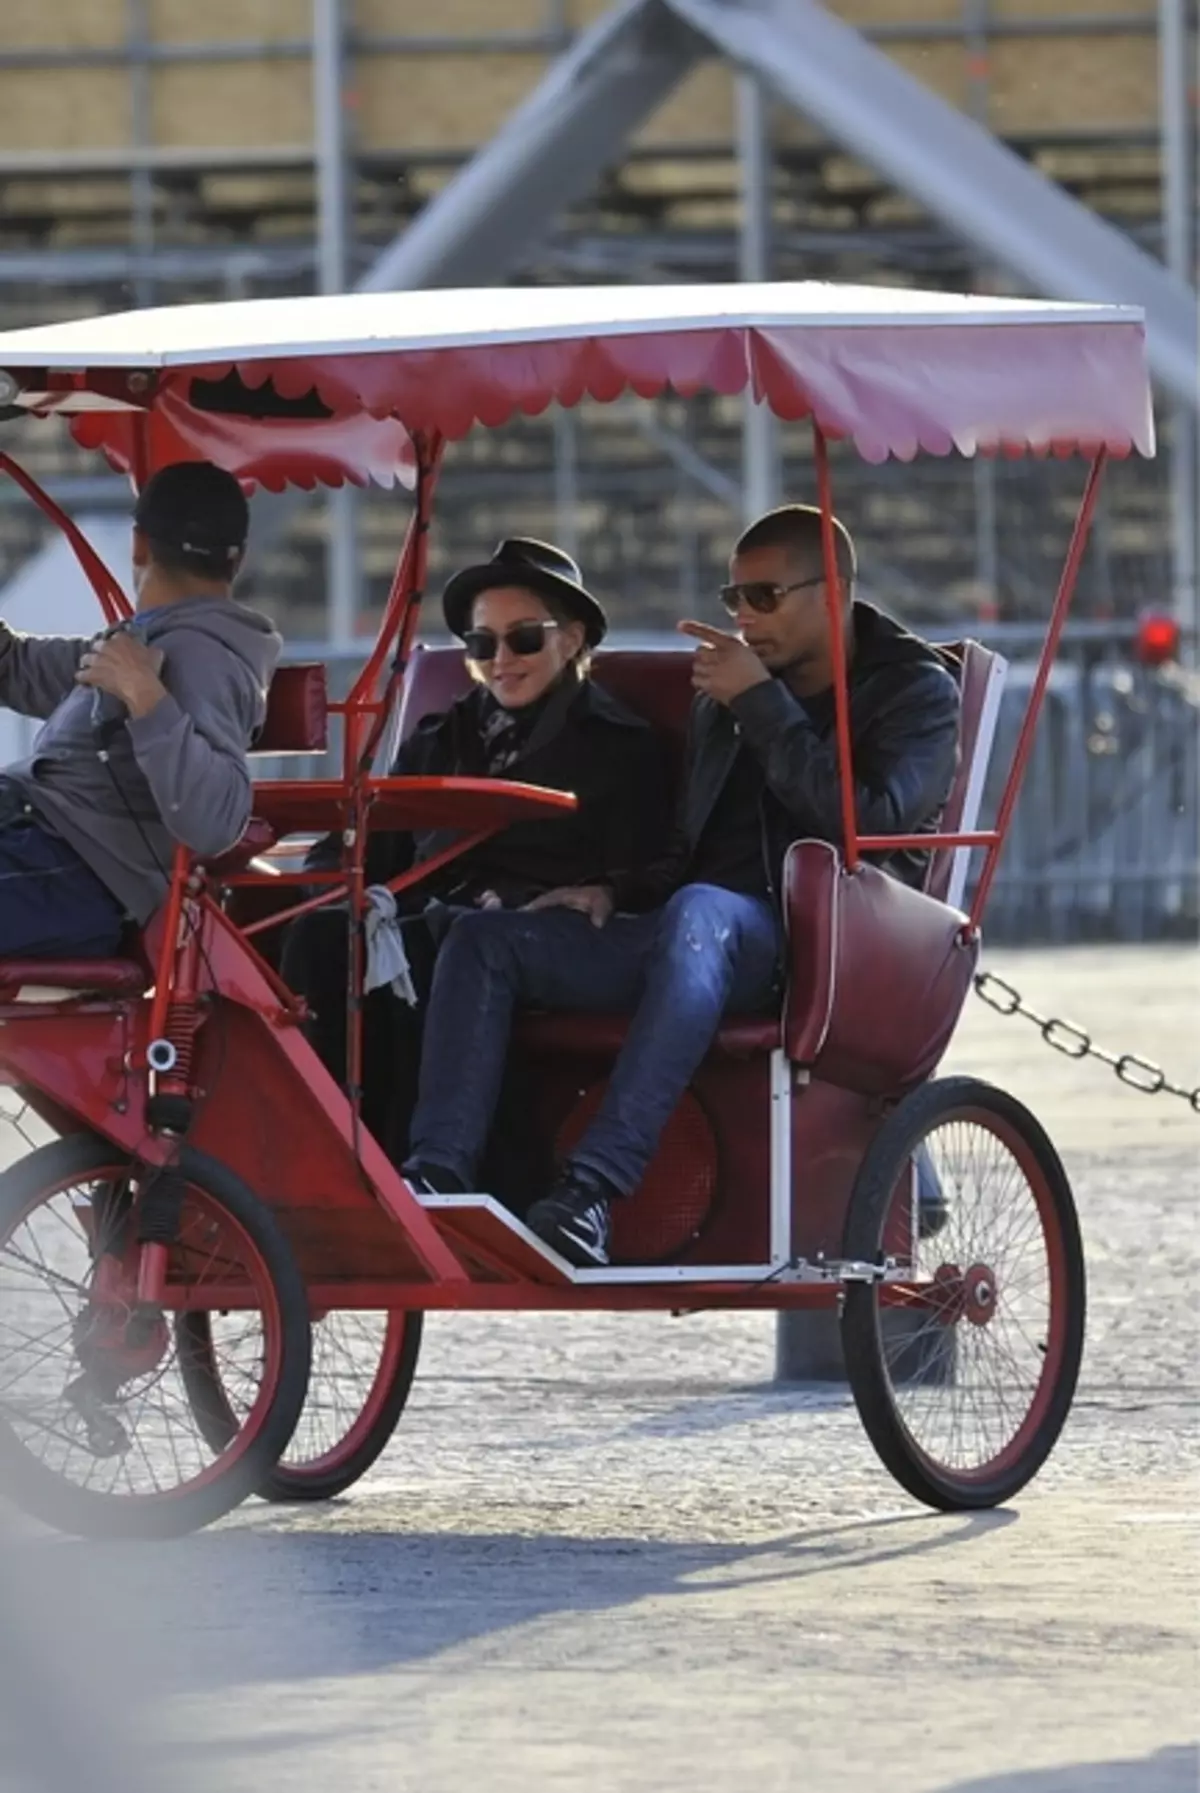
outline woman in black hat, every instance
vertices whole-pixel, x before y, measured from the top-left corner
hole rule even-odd
[[[457,573],[444,589],[443,611],[448,628],[463,641],[473,686],[443,714],[425,718],[401,748],[391,773],[396,776],[494,776],[576,793],[579,807],[566,815],[517,823],[471,850],[408,897],[415,909],[402,925],[417,1003],[409,1007],[385,989],[367,998],[364,1041],[364,1118],[399,1163],[406,1151],[408,1122],[415,1101],[423,1006],[438,945],[457,907],[520,907],[550,889],[596,882],[654,857],[668,824],[666,786],[658,742],[647,723],[588,679],[589,655],[607,631],[607,618],[570,555],[546,543],[514,537],[502,542],[490,560]],[[306,998],[314,1016],[309,1037],[334,1075],[343,1078],[346,1055],[346,912],[323,910],[297,920],[285,941],[282,968],[287,983]],[[453,835],[430,830],[374,835],[367,850],[366,881],[377,886],[440,852]],[[341,841],[331,835],[309,854],[310,867],[337,866]]]

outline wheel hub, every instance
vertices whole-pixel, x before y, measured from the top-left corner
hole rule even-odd
[[[963,1312],[966,1319],[975,1326],[986,1326],[994,1318],[998,1294],[995,1275],[987,1265],[977,1263],[968,1270],[963,1281]]]

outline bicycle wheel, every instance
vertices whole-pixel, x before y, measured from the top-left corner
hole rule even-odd
[[[256,1491],[266,1500],[283,1503],[328,1500],[344,1492],[370,1468],[389,1441],[409,1396],[419,1357],[423,1319],[421,1312],[364,1312],[343,1310],[327,1314],[312,1326],[312,1362],[307,1397],[297,1428],[284,1454]],[[192,1408],[211,1445],[219,1449],[234,1423],[233,1401],[245,1375],[239,1359],[248,1341],[229,1338],[229,1322],[222,1317],[198,1312],[179,1316],[180,1360]]]
[[[185,1145],[179,1154],[184,1190],[178,1235],[170,1256],[172,1289],[185,1285],[194,1304],[237,1290],[241,1323],[250,1325],[260,1343],[257,1365],[235,1408],[233,1429],[218,1447],[206,1437],[189,1404],[174,1333],[162,1308],[143,1309],[130,1299],[129,1246],[143,1169],[99,1137],[77,1134],[41,1147],[0,1175],[0,1486],[22,1509],[64,1531],[90,1536],[166,1538],[194,1530],[229,1511],[256,1489],[291,1437],[305,1398],[311,1344],[304,1286],[289,1248],[271,1213],[227,1167]]]
[[[1067,1177],[1053,1145],[1033,1115],[1009,1094],[968,1076],[929,1082],[902,1101],[880,1129],[865,1156],[850,1199],[844,1241],[847,1259],[912,1267],[901,1285],[855,1282],[846,1286],[842,1320],[845,1360],[858,1412],[880,1457],[899,1482],[919,1499],[942,1511],[991,1507],[1007,1501],[1036,1474],[1057,1441],[1075,1393],[1085,1331],[1085,1271],[1077,1216]],[[919,1149],[926,1151],[945,1203],[945,1219],[933,1235],[921,1227],[911,1166]],[[949,1361],[946,1374],[912,1375],[914,1356]],[[899,1338],[890,1338],[884,1318],[900,1308],[910,1321]]]

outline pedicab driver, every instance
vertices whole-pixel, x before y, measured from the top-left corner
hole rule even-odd
[[[841,840],[831,645],[818,510],[787,505],[760,518],[738,541],[721,597],[737,633],[689,621],[678,626],[696,640],[693,705],[678,821],[667,852],[647,870],[605,884],[548,892],[520,912],[467,915],[455,922],[440,952],[428,1015],[408,1174],[419,1187],[448,1192],[472,1188],[494,1107],[516,1006],[632,1013],[631,1025],[600,1108],[548,1193],[527,1212],[530,1228],[571,1262],[585,1267],[607,1263],[612,1203],[636,1191],[666,1123],[712,1042],[724,1012],[760,1013],[777,1003],[782,980],[779,894],[786,848],[798,838]],[[838,570],[847,605],[847,664],[858,827],[868,834],[931,832],[949,792],[956,766],[959,703],[956,683],[937,650],[854,596],[855,554],[850,534],[836,523]],[[922,851],[899,850],[876,859],[894,877],[919,885],[928,859]]]
[[[251,788],[247,752],[264,718],[266,693],[282,644],[270,620],[232,600],[231,585],[242,561],[248,530],[248,505],[236,478],[209,462],[168,465],[146,482],[133,518],[133,565],[137,604],[134,619],[92,639],[19,635],[0,620],[0,705],[43,721],[28,759],[0,772],[0,957],[98,957],[117,953],[126,925],[146,922],[165,897],[174,843],[181,842],[203,857],[216,857],[237,842],[250,816]]]

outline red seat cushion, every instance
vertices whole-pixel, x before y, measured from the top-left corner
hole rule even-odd
[[[142,994],[149,986],[152,976],[148,967],[133,959],[14,959],[0,959],[0,1000],[10,1000],[26,985],[111,996],[134,996]]]
[[[328,745],[328,698],[326,665],[319,663],[288,664],[277,668],[269,686],[264,722],[252,751],[260,754],[323,753]]]
[[[631,1017],[622,1015],[541,1011],[524,1014],[518,1021],[516,1036],[519,1042],[539,1053],[610,1057],[617,1055],[624,1043]],[[736,1057],[748,1057],[770,1052],[781,1043],[780,1020],[767,1016],[730,1017],[720,1029],[712,1047],[713,1051]]]

